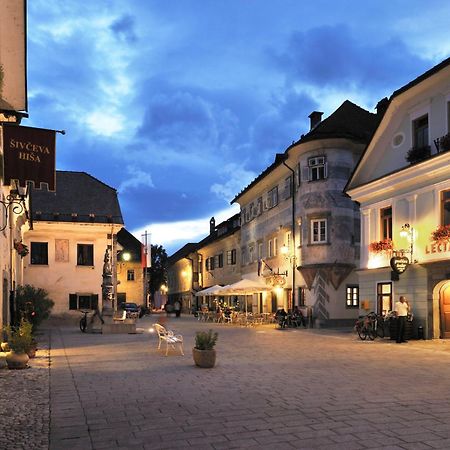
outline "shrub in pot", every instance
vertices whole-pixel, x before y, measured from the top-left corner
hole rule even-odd
[[[33,345],[32,326],[28,321],[22,319],[20,325],[17,327],[7,327],[8,344],[11,350],[6,356],[6,361],[9,369],[25,369],[29,360],[28,352],[29,352]]]
[[[211,329],[207,332],[196,332],[195,341],[195,345],[193,349],[193,357],[195,364],[199,367],[206,368],[210,368],[214,367],[216,359],[216,352],[214,348],[216,344],[218,337],[218,332],[213,332]]]

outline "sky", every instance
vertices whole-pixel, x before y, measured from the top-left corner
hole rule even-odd
[[[126,228],[139,238],[147,229],[153,244],[163,245],[169,255],[188,242],[197,242],[209,233],[209,218],[214,216],[217,224],[239,211],[238,205],[231,206],[230,201],[273,161],[275,154],[283,151],[309,129],[308,115],[315,110],[324,111],[324,119],[347,99],[373,112],[377,102],[450,55],[449,23],[450,7],[447,0],[430,0],[425,4],[419,0],[314,0],[97,0],[90,2],[75,0],[33,0],[28,2],[28,118],[21,124],[66,131],[66,135],[57,135],[57,169],[86,172],[117,189]]]

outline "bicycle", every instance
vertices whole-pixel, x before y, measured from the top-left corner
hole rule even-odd
[[[385,336],[385,317],[381,315],[374,312],[370,312],[367,316],[371,322],[371,324],[375,332],[376,337],[384,338]]]
[[[368,338],[373,341],[376,338],[377,334],[373,324],[373,320],[371,316],[368,315],[364,317],[357,320],[355,324],[355,330],[358,334],[358,335],[361,340],[365,340]]]

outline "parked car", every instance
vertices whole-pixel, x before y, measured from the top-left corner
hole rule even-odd
[[[140,307],[138,304],[131,302],[124,302],[126,303],[121,303],[119,306],[120,309],[126,311],[127,317],[134,315],[136,315],[140,316]]]

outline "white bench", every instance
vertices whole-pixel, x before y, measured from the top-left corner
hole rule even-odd
[[[183,339],[182,335],[176,335],[171,331],[167,329],[161,325],[156,323],[153,326],[157,333],[159,338],[158,351],[161,347],[161,345],[164,341],[166,345],[166,356],[168,356],[169,346],[171,346],[175,350],[177,345],[178,345],[181,353],[184,357],[183,344]]]

